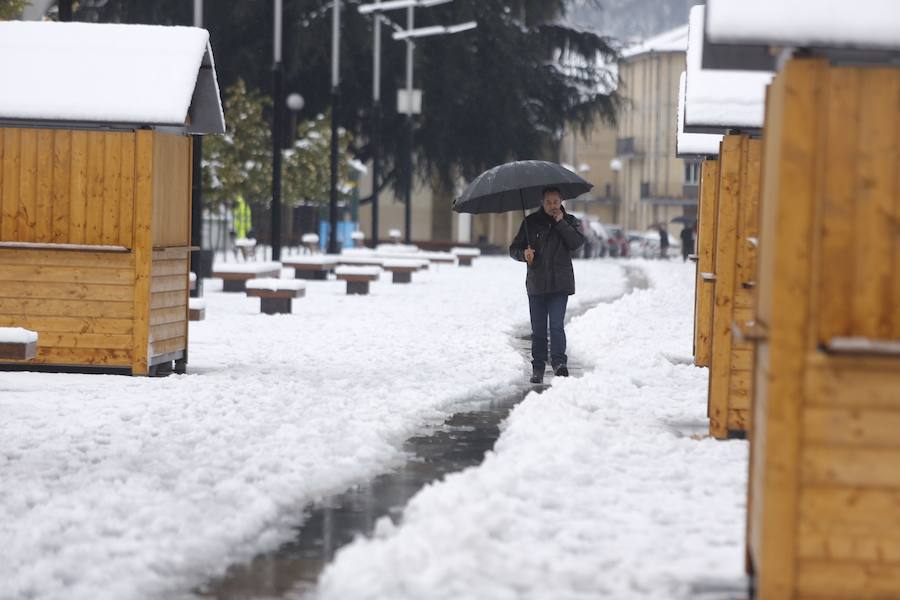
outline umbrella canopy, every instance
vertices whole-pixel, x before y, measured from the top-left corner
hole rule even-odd
[[[460,213],[500,213],[515,210],[523,210],[540,206],[542,202],[542,190],[547,187],[558,187],[563,199],[573,198],[590,190],[594,186],[576,174],[558,164],[544,161],[528,160],[508,163],[493,168],[479,175],[453,203],[453,210]]]
[[[685,224],[692,225],[697,221],[696,217],[684,216],[676,216],[669,222],[676,223],[681,223]]]

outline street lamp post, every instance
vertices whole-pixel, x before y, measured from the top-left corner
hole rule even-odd
[[[273,109],[272,132],[272,191],[271,214],[271,233],[272,261],[279,261],[281,252],[281,177],[282,157],[283,103],[282,99],[283,93],[282,46],[282,0],[274,0],[273,39]]]
[[[340,0],[333,0],[332,31],[332,63],[331,86],[332,105],[331,126],[331,149],[330,166],[331,170],[330,193],[328,254],[338,254],[337,235],[336,231],[337,227],[338,146],[339,141],[337,120],[340,102],[339,86],[340,82],[339,70],[340,58]]]
[[[403,183],[405,240],[407,244],[411,242],[411,206],[413,171],[413,92],[413,64],[414,38],[418,37],[463,31],[475,27],[474,22],[462,26],[447,27],[439,26],[414,30],[414,8],[419,7],[430,7],[451,2],[452,0],[377,0],[372,4],[361,5],[358,9],[361,14],[375,13],[373,40],[373,118],[372,125],[373,163],[373,193],[372,198],[373,214],[373,244],[378,244],[378,187],[381,174],[381,141],[380,120],[381,116],[380,93],[381,16],[384,11],[407,8],[407,29],[394,34],[393,39],[405,39],[407,44],[406,71],[406,100],[404,110],[405,116],[404,125],[407,148],[404,154],[404,179]]]
[[[372,150],[373,162],[372,185],[372,228],[371,239],[373,248],[379,244],[379,190],[381,175],[381,42],[382,15],[376,11],[373,26],[373,96],[372,119]],[[380,0],[376,4],[380,6]]]

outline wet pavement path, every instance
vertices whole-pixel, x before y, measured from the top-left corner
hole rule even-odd
[[[534,386],[527,383],[527,373],[523,373],[523,383],[512,388],[507,396],[474,400],[427,434],[408,439],[403,448],[408,457],[407,462],[396,469],[338,495],[329,497],[307,508],[305,518],[294,539],[270,553],[257,556],[250,563],[233,565],[222,578],[209,582],[195,592],[195,597],[225,600],[282,598],[303,599],[312,597],[319,574],[338,550],[359,535],[371,535],[377,520],[388,515],[395,523],[399,522],[406,504],[422,487],[447,475],[481,463],[500,435],[500,426],[513,407],[533,391],[542,392],[547,386]],[[613,297],[592,299],[569,311],[566,322],[600,304],[613,302],[636,289],[645,289],[648,285],[645,275],[640,269],[624,266],[627,280],[625,293]],[[525,328],[511,340],[530,361],[530,335]],[[583,375],[583,368],[576,361],[569,363],[571,377]],[[553,376],[548,369],[545,382],[552,383]]]

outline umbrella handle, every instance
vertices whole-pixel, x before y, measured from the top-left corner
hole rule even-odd
[[[525,230],[526,238],[526,244],[530,249],[530,238],[528,230],[526,209],[525,208],[524,192],[523,192],[522,188],[519,188],[520,198],[523,215],[523,222]]]

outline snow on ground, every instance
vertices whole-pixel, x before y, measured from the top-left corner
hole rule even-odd
[[[532,393],[512,411],[495,449],[480,466],[453,475],[422,490],[409,504],[398,527],[383,518],[372,539],[359,539],[342,550],[320,579],[320,599],[474,599],[672,599],[700,597],[704,587],[740,584],[743,569],[747,443],[742,441],[721,442],[691,433],[705,430],[707,370],[690,366],[694,265],[636,261],[648,273],[652,287],[590,310],[567,326],[571,360],[593,365],[593,370],[579,379],[555,380],[552,388],[539,395]]]
[[[190,323],[190,374],[159,379],[93,375],[0,373],[0,598],[130,599],[165,598],[184,593],[232,563],[273,548],[290,536],[306,504],[383,471],[401,459],[401,444],[407,437],[446,417],[456,402],[481,397],[526,376],[527,365],[510,340],[510,334],[528,324],[523,265],[501,257],[481,257],[472,268],[446,266],[415,274],[411,285],[392,285],[388,276],[373,284],[370,296],[346,296],[343,281],[307,282],[307,297],[293,302],[293,315],[260,315],[258,300],[239,293],[223,294],[218,280],[207,281],[206,321]],[[619,293],[624,285],[621,269],[611,262],[578,262],[579,300]]]

